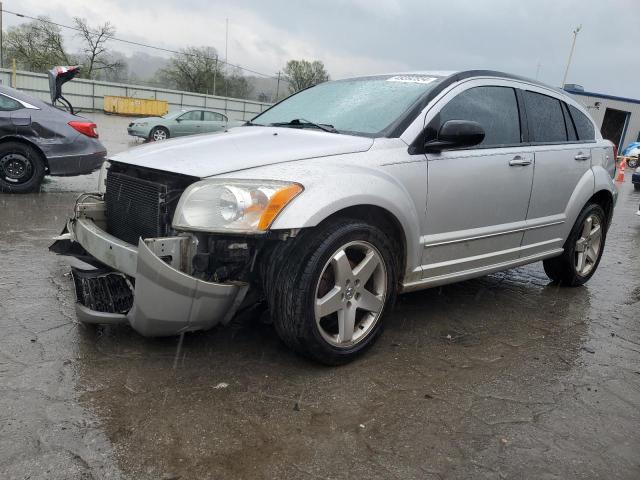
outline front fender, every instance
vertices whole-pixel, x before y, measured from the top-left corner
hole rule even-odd
[[[423,212],[418,212],[415,201],[402,183],[395,177],[381,167],[372,167],[352,165],[343,165],[338,168],[327,168],[315,175],[309,175],[314,179],[309,182],[303,182],[305,188],[304,192],[285,208],[272,225],[272,230],[296,229],[314,227],[327,218],[348,207],[367,205],[379,207],[393,215],[402,228],[406,246],[407,258],[407,269],[405,274],[409,275],[419,263],[419,233]],[[407,164],[407,168],[411,168],[412,164]],[[423,189],[426,193],[426,181]]]

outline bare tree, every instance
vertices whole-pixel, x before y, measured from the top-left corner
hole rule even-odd
[[[107,48],[106,44],[115,34],[115,27],[108,22],[101,25],[94,29],[89,26],[85,18],[74,17],[74,23],[79,32],[78,35],[83,41],[83,47],[80,62],[84,66],[81,71],[81,75],[86,78],[94,78],[112,76],[119,76],[119,72],[125,68],[125,63],[120,59],[116,58]]]
[[[213,93],[215,83],[219,90],[219,83],[222,78],[222,73],[217,59],[218,55],[215,49],[211,47],[187,47],[172,57],[166,67],[162,68],[158,73],[161,81],[176,89],[200,93]]]
[[[218,59],[217,51],[212,47],[188,47],[172,57],[169,61],[168,65],[158,72],[159,81],[166,85],[179,90],[201,93],[223,95],[239,98],[247,98],[252,90],[246,78],[236,69],[229,72]]]
[[[59,27],[51,23],[47,17],[42,16],[31,22],[10,28],[5,36],[5,58],[15,58],[20,68],[31,71],[40,72],[46,71],[57,65],[66,65],[73,63],[65,50],[63,43],[63,38]]]
[[[292,60],[288,61],[283,71],[286,79],[289,85],[290,92],[294,93],[298,91],[329,80],[329,75],[326,71],[323,62],[319,61],[311,62],[304,60]]]

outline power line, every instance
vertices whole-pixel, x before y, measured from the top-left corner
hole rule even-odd
[[[175,54],[194,57],[202,57],[225,65],[268,78],[276,79],[276,76],[267,74],[238,65],[229,63],[225,60],[219,60],[216,56],[216,58],[184,52],[156,46],[110,36],[109,39],[123,43]],[[19,17],[42,22],[66,29],[82,32],[83,30],[79,28],[54,22],[45,18],[39,18],[7,10],[3,10],[3,12]],[[89,31],[89,35],[98,35],[98,33]],[[287,79],[280,79],[285,81]]]

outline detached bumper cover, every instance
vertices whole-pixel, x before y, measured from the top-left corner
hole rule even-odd
[[[219,324],[225,324],[232,318],[247,292],[249,284],[242,282],[216,283],[203,281],[181,272],[163,260],[141,238],[137,248],[110,235],[88,218],[76,218],[68,222],[69,239],[78,243],[98,261],[116,270],[134,278],[133,305],[127,314],[95,311],[79,302],[75,306],[78,318],[85,323],[128,323],[143,336],[167,336],[189,331],[207,329]],[[174,237],[173,241],[181,241]]]

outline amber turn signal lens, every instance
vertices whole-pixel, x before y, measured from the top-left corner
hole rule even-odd
[[[258,225],[258,230],[267,230],[281,210],[295,197],[303,190],[302,186],[297,184],[291,184],[276,191],[270,200],[260,218]]]

